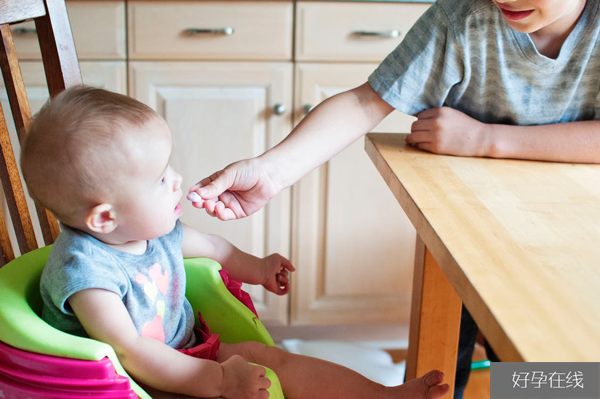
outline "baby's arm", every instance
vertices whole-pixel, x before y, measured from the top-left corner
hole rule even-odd
[[[206,257],[217,261],[233,278],[249,284],[260,284],[270,291],[280,295],[288,294],[289,286],[288,271],[296,270],[287,259],[278,254],[272,254],[262,259],[242,251],[237,248],[226,240],[218,236],[202,233],[182,223],[183,231],[183,240],[182,249],[184,257]]]
[[[237,398],[241,397],[262,398],[270,383],[265,377],[264,367],[252,366],[234,356],[221,364],[214,361],[199,359],[183,354],[156,340],[139,335],[120,297],[115,293],[101,289],[87,289],[71,295],[68,302],[89,336],[112,346],[124,368],[137,380],[154,388],[164,391],[202,397],[214,397]]]
[[[516,126],[496,124],[486,124],[478,121],[459,111],[446,107],[423,111],[417,115],[418,120],[412,124],[411,133],[407,138],[407,142],[415,145],[424,150],[440,154],[535,160],[582,163],[600,163],[600,121],[588,121],[532,126]]]

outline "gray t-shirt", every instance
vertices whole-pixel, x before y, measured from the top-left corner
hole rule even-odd
[[[41,293],[44,303],[42,318],[55,328],[75,335],[86,336],[85,331],[68,304],[68,298],[75,293],[86,289],[95,288],[103,289],[116,293],[123,301],[140,335],[154,338],[174,348],[191,347],[195,342],[193,331],[194,319],[192,307],[185,297],[186,279],[181,248],[183,233],[179,220],[172,232],[164,236],[148,241],[147,251],[140,256],[116,250],[84,232],[62,225],[62,231],[52,248],[49,258],[41,278]]]
[[[500,11],[491,0],[437,0],[410,30],[403,41],[369,77],[370,86],[389,104],[402,112],[413,115],[427,109],[444,106],[452,107],[482,122],[518,125],[536,125],[600,119],[600,47],[598,42],[600,29],[600,0],[588,0],[582,16],[562,47],[558,59],[550,59],[540,54],[528,35],[512,29],[505,21]]]

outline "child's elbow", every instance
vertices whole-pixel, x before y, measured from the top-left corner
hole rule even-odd
[[[395,109],[379,96],[373,89],[368,82],[350,91],[355,95],[355,98],[359,106],[373,123],[378,123]]]

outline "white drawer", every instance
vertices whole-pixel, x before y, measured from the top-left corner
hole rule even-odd
[[[297,2],[296,59],[302,61],[351,61],[378,62],[383,60],[401,41],[408,30],[431,4],[387,3]]]
[[[92,59],[102,59],[121,60],[126,58],[125,0],[119,1],[100,1],[96,2],[82,1],[67,1],[67,9],[79,60]],[[13,35],[19,58],[23,60],[40,60],[41,56],[37,37],[35,33],[35,23],[32,21],[12,26]]]
[[[175,1],[164,2],[142,1],[130,1],[128,5],[129,39],[129,54],[131,59],[201,59],[212,60],[216,59],[267,60],[290,60],[292,55],[293,11],[293,3],[288,1],[232,2],[221,1],[197,2]]]

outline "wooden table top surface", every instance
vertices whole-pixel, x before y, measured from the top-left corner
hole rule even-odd
[[[405,145],[405,135],[389,134],[368,134],[366,141],[366,150],[429,249],[501,359],[505,361],[600,361],[600,165],[581,165],[541,162],[445,156],[427,153]]]

